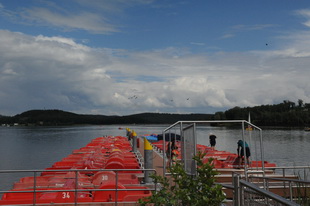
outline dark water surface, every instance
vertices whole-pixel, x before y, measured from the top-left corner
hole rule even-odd
[[[78,149],[84,146],[94,138],[107,135],[122,136],[126,136],[126,129],[120,130],[119,127],[123,128],[128,127],[135,130],[138,135],[154,133],[160,134],[168,125],[117,125],[105,126],[82,126],[60,127],[0,127],[0,170],[19,170],[42,169],[49,167],[55,162],[60,160],[70,154],[74,149]],[[292,166],[296,165],[309,166],[309,162],[310,156],[309,152],[310,148],[310,132],[306,132],[302,130],[294,129],[287,130],[281,129],[263,130],[264,150],[264,154],[265,160],[275,163],[279,166]],[[217,137],[217,142],[216,149],[232,152],[236,152],[236,142],[242,137],[242,131],[238,129],[230,129],[223,127],[213,127],[208,126],[204,127],[199,127],[197,131],[198,139],[199,144],[209,145],[208,136],[210,132],[214,133]],[[10,189],[14,181],[18,181],[19,177],[30,176],[33,174],[23,174],[15,175],[0,174],[0,190]],[[251,142],[252,154],[253,158],[260,157],[259,148],[259,136],[257,132],[253,132],[247,141]]]

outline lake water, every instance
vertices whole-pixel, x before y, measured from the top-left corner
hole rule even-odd
[[[120,130],[119,127],[125,128],[128,127],[136,131],[138,136],[146,134],[155,133],[160,134],[168,125],[104,125],[102,126],[81,126],[59,127],[0,127],[0,170],[19,170],[44,169],[51,166],[54,162],[59,161],[64,157],[71,154],[72,150],[81,148],[95,138],[107,135],[122,136],[126,136],[126,129]],[[263,130],[264,152],[265,160],[275,163],[279,166],[292,166],[297,165],[308,166],[310,157],[309,151],[310,147],[310,133],[299,129],[269,129]],[[209,145],[208,136],[210,132],[214,133],[217,137],[216,149],[223,150],[236,153],[237,141],[242,137],[242,130],[222,127],[214,127],[206,126],[204,127],[198,127],[197,132],[199,144]],[[3,173],[0,177],[0,190],[10,189],[14,181],[18,181],[20,177],[32,175],[11,176]],[[259,136],[254,131],[248,142],[250,141],[253,158],[260,156],[259,151]]]

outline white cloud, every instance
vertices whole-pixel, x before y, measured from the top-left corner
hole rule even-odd
[[[306,21],[304,23],[305,26],[310,27],[310,10],[308,9],[304,9],[300,10],[297,10],[295,13],[306,18]]]
[[[55,2],[43,0],[39,1],[35,1],[25,7],[21,7],[15,10],[4,9],[4,5],[0,4],[0,15],[2,15],[9,19],[13,22],[19,24],[42,26],[61,29],[65,31],[82,30],[94,34],[109,34],[119,32],[122,25],[119,24],[116,19],[122,16],[125,9],[137,5],[144,5],[152,3],[154,0],[129,0],[125,1],[121,0],[109,1],[102,1],[92,0],[86,1],[80,0],[63,2],[59,5]]]
[[[49,9],[36,7],[36,8],[27,8],[23,14],[23,17],[29,21],[35,22],[47,26],[54,26],[70,30],[75,29],[79,29],[88,31],[92,33],[104,34],[113,32],[117,32],[119,30],[115,26],[109,23],[107,19],[102,16],[98,14],[87,12],[67,13],[62,13],[55,11],[51,11]]]
[[[110,12],[121,12],[125,9],[129,7],[132,7],[136,5],[141,5],[150,4],[155,1],[153,0],[116,0],[108,1],[88,0],[89,1],[82,0],[77,0],[76,2],[80,4],[84,7],[86,7],[99,10],[101,11]]]
[[[60,37],[48,37],[41,35],[35,37],[35,41],[48,42],[52,42],[61,44],[69,46],[73,48],[84,50],[90,51],[89,50],[89,48],[83,45],[79,44],[78,44],[72,39]]]
[[[229,34],[225,34],[221,36],[221,39],[225,39],[232,38],[236,35],[230,33]]]
[[[252,31],[256,31],[265,30],[271,28],[278,27],[277,25],[269,24],[257,24],[251,25],[237,24],[239,25],[235,25],[229,28],[229,31],[225,32],[220,38],[221,39],[227,39],[235,37],[238,34],[242,32],[242,33]]]
[[[250,25],[238,24],[240,25],[236,25],[232,26],[232,29],[236,31],[244,31],[249,30],[247,31],[254,30],[261,30],[263,29],[275,27],[277,25],[269,24],[258,24]]]
[[[190,42],[191,45],[204,46],[205,44],[206,43],[196,42]]]
[[[120,114],[131,114],[141,112],[199,112],[210,113],[223,110],[236,106],[251,106],[278,103],[286,99],[294,100],[303,99],[305,103],[310,101],[310,84],[308,78],[310,74],[308,67],[310,61],[308,45],[300,42],[310,42],[310,36],[305,33],[294,36],[284,48],[275,50],[246,52],[248,53],[220,52],[212,54],[192,54],[189,50],[170,47],[165,49],[140,52],[108,49],[109,48],[94,49],[78,43],[73,39],[61,37],[33,36],[8,31],[0,30],[0,114],[14,114],[31,109],[60,109],[83,113]]]

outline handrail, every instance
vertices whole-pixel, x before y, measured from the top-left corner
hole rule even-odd
[[[292,183],[299,184],[310,185],[310,181],[301,180],[297,179],[284,178],[268,177],[259,177],[253,176],[250,178],[262,179],[265,181],[263,182],[270,180],[279,181],[284,183],[285,186],[285,182],[288,182],[289,188],[289,193],[290,199],[292,202],[293,198],[293,194]],[[269,185],[268,183],[267,185]]]
[[[234,205],[237,206],[244,205],[244,200],[247,200],[244,196],[245,193],[252,193],[251,190],[255,192],[257,194],[263,196],[266,201],[268,202],[268,198],[269,198],[279,203],[290,206],[297,206],[298,204],[292,201],[290,201],[276,194],[269,191],[264,188],[261,188],[255,184],[247,181],[240,178],[240,174],[234,173],[233,174],[233,178],[234,196]],[[253,178],[255,177],[256,178],[254,175]]]
[[[276,170],[282,170],[282,174],[284,178],[286,175],[286,171],[289,170],[303,170],[303,177],[304,180],[308,179],[310,175],[310,166],[283,166],[279,167],[268,167],[269,169]],[[298,176],[301,178],[302,176]]]
[[[242,127],[242,139],[244,143],[244,148],[245,146],[245,132],[244,134],[245,129],[244,124],[246,124],[251,127],[257,129],[259,132],[260,149],[262,165],[262,170],[264,171],[265,169],[264,153],[263,146],[263,142],[262,129],[258,127],[250,122],[245,120],[202,120],[198,121],[179,121],[173,124],[166,128],[162,131],[163,137],[165,137],[165,133],[175,127],[179,125],[180,127],[180,134],[183,139],[182,128],[183,130],[183,124],[194,124],[217,123],[241,123]],[[164,141],[163,148],[163,169],[164,175],[168,175],[168,173],[166,171],[166,166],[165,161],[166,163],[166,157],[165,152],[166,154],[166,149],[165,138],[163,138],[163,143]],[[248,169],[246,166],[245,169],[245,173],[246,175]],[[182,149],[182,155],[184,152],[184,148],[180,148]],[[264,173],[262,174],[265,175]]]
[[[163,130],[163,131],[167,131],[171,129],[175,126],[182,123],[189,123],[187,124],[194,123],[246,123],[255,128],[259,130],[263,130],[262,129],[253,124],[252,123],[245,120],[206,120],[202,121],[179,121],[171,125]]]
[[[52,192],[66,192],[75,191],[79,192],[88,191],[121,191],[153,191],[156,189],[139,189],[141,188],[133,189],[116,189],[118,188],[112,189],[79,189],[71,188],[73,189],[68,189],[50,190],[38,190],[41,192],[47,192],[45,193]],[[6,191],[0,191],[0,193],[31,193],[34,191],[32,190],[20,190],[16,191],[10,190]]]
[[[244,180],[240,179],[239,181],[241,185],[243,185],[259,193],[263,194],[263,195],[272,199],[276,200],[276,201],[289,206],[297,206],[300,205],[294,202],[290,201],[278,195],[268,191],[260,188],[256,185],[252,183],[248,182]]]
[[[13,173],[30,172],[86,172],[84,171],[91,172],[110,171],[117,171],[115,172],[124,171],[157,171],[154,169],[63,169],[47,170],[41,169],[43,170],[0,170],[0,173]]]
[[[154,184],[154,188],[148,188],[144,189],[140,188],[132,189],[121,189],[117,187],[118,183],[118,176],[119,172],[124,171],[130,172],[131,171],[149,171],[154,172],[155,175],[157,173],[155,169],[64,169],[60,170],[56,169],[58,170],[0,170],[0,174],[7,173],[33,173],[34,180],[33,189],[29,190],[22,190],[22,189],[17,191],[11,190],[6,190],[0,191],[0,194],[11,193],[34,193],[33,205],[37,205],[36,201],[36,197],[35,193],[39,191],[40,192],[48,193],[49,192],[75,192],[75,196],[74,205],[77,205],[78,201],[77,194],[78,192],[109,191],[115,191],[116,196],[115,201],[116,206],[118,202],[118,192],[121,191],[156,191],[157,189],[157,185],[156,181]],[[39,176],[35,175],[40,172],[75,172],[75,177],[71,179],[75,179],[76,181],[75,187],[71,189],[65,188],[67,189],[47,190],[40,190],[36,184],[36,178]],[[88,189],[79,189],[78,186],[78,172],[101,172],[104,171],[112,171],[116,173],[115,179],[116,181],[116,186],[115,188],[107,189],[94,189],[96,188]]]
[[[292,182],[301,183],[310,184],[310,181],[299,180],[297,179],[284,178],[268,177],[254,176],[249,177],[252,178],[261,179],[270,180],[274,180],[285,181]]]
[[[281,166],[279,167],[268,167],[268,169],[310,169],[310,166]]]

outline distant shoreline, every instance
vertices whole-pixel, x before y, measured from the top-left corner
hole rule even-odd
[[[297,105],[293,102],[284,99],[283,103],[272,105],[264,105],[252,107],[244,107],[246,108],[235,107],[224,112],[217,112],[214,114],[202,114],[196,113],[186,114],[164,113],[152,113],[148,112],[144,113],[121,116],[114,115],[112,116],[102,115],[80,114],[59,110],[30,110],[14,116],[0,116],[0,125],[12,125],[16,124],[20,125],[57,126],[80,125],[106,125],[139,124],[172,124],[178,121],[229,120],[245,120],[249,121],[249,114],[251,114],[251,123],[261,127],[269,128],[267,127],[278,128],[305,128],[310,127],[310,104],[299,100]]]

